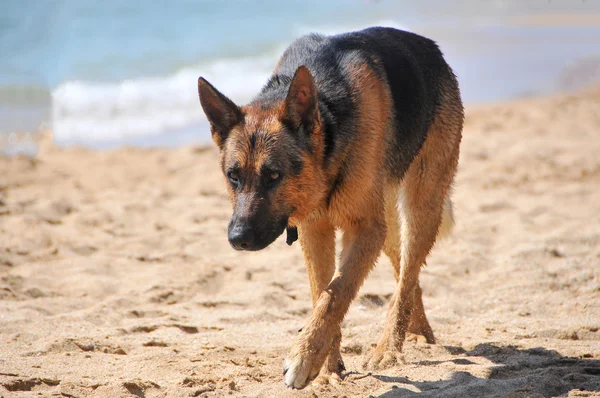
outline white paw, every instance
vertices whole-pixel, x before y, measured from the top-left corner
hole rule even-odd
[[[286,359],[284,365],[284,381],[287,387],[297,389],[301,389],[305,387],[318,375],[318,370],[315,375],[310,375],[311,367],[309,361],[304,359],[301,355],[295,355],[290,359]]]

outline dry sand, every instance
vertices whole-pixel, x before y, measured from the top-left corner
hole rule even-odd
[[[45,143],[37,159],[0,157],[0,396],[128,397],[245,396],[278,397],[364,396],[405,397],[420,391],[427,397],[482,397],[599,396],[600,384],[600,86],[575,94],[469,108],[455,193],[457,224],[454,235],[436,246],[422,275],[425,305],[438,340],[438,344],[405,343],[405,365],[367,375],[359,365],[382,329],[388,299],[394,288],[391,266],[383,256],[351,308],[343,326],[343,353],[348,373],[342,384],[334,386],[311,386],[302,391],[286,390],[282,381],[282,360],[310,310],[309,288],[299,245],[286,246],[283,237],[261,253],[237,253],[228,246],[225,232],[230,213],[214,148],[126,149],[104,152],[79,149],[59,149]]]

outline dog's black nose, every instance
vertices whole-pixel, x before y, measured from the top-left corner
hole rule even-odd
[[[250,249],[252,244],[253,238],[253,230],[246,225],[242,224],[235,224],[230,229],[228,233],[228,239],[232,247],[237,250],[245,250]]]

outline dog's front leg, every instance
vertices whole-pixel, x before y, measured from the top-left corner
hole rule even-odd
[[[343,247],[340,261],[332,280],[321,294],[315,304],[311,315],[305,327],[293,343],[290,353],[285,362],[284,373],[284,380],[287,386],[294,388],[303,388],[318,375],[351,302],[374,264],[381,250],[385,237],[385,223],[383,219],[378,219],[352,223],[344,230],[343,239]]]
[[[313,307],[317,305],[319,299],[321,294],[327,287],[333,277],[335,269],[335,228],[326,215],[314,220],[308,221],[300,225],[300,241],[304,257],[310,284]],[[330,349],[329,354],[318,378],[316,383],[323,384],[335,383],[339,381],[341,377],[341,373],[345,368],[340,352],[341,332],[339,326],[335,333]]]

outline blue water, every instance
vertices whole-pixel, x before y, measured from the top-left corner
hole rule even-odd
[[[100,148],[122,145],[178,145],[209,140],[208,129],[197,99],[196,80],[199,75],[206,77],[222,91],[240,103],[247,102],[266,80],[282,50],[297,36],[309,32],[334,33],[375,25],[393,26],[422,33],[438,41],[458,75],[466,102],[487,102],[564,89],[569,71],[578,71],[578,65],[600,65],[600,26],[589,24],[581,26],[520,25],[511,23],[513,17],[557,12],[600,13],[600,2],[552,1],[487,1],[465,0],[450,3],[441,0],[428,2],[347,0],[261,1],[173,0],[167,1],[22,0],[3,2],[0,17],[0,133],[15,131],[35,131],[42,121],[50,121],[56,142],[63,145],[80,144]]]

